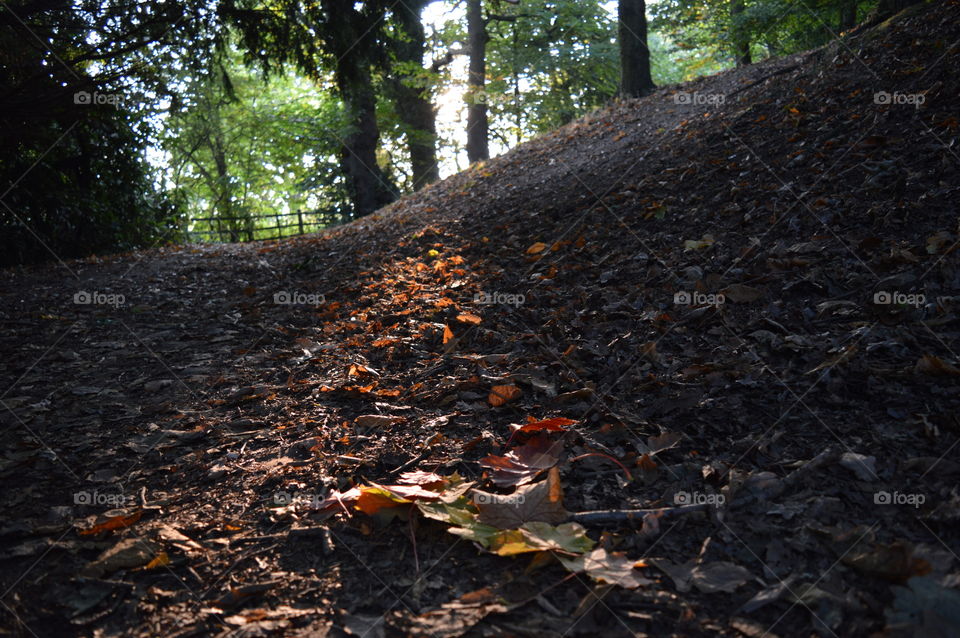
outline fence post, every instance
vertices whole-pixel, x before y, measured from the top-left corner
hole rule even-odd
[[[304,234],[303,217],[302,211],[298,208],[297,214],[298,218],[299,230],[299,234],[302,235]]]

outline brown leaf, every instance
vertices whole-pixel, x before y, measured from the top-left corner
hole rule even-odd
[[[953,376],[960,375],[960,369],[952,365],[933,355],[927,354],[921,357],[916,363],[914,367],[914,371],[919,374],[925,374],[935,376]]]
[[[524,445],[514,449],[503,456],[489,455],[479,461],[480,465],[491,471],[490,479],[494,484],[505,487],[527,484],[532,481],[543,471],[555,465],[559,460],[559,456],[563,449],[563,440],[554,441],[544,434],[532,438]]]
[[[494,407],[499,407],[517,398],[521,395],[521,390],[515,385],[497,385],[492,388],[488,398],[489,403]]]
[[[762,290],[750,286],[739,284],[731,284],[721,291],[725,298],[735,303],[747,303],[755,301],[761,298],[763,294]]]
[[[643,566],[643,563],[638,563],[620,554],[608,553],[604,548],[597,548],[589,553],[574,557],[557,556],[570,571],[585,573],[595,580],[629,589],[633,589],[654,582],[642,576],[636,571],[636,567]]]
[[[841,562],[867,575],[894,582],[902,583],[914,576],[924,576],[932,571],[931,565],[925,560],[913,557],[913,548],[907,543],[900,540],[888,545],[879,544],[870,550],[854,554],[845,554]]]
[[[443,335],[443,344],[445,345],[455,338],[453,332],[448,325],[445,325]]]
[[[538,483],[518,488],[513,494],[504,496],[474,490],[474,503],[480,511],[479,519],[481,523],[502,529],[516,529],[528,522],[539,521],[556,524],[566,521],[569,516],[562,503],[562,488],[559,477],[559,470],[555,466],[549,470],[547,479]]]

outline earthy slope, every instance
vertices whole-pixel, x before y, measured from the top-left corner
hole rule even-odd
[[[956,490],[959,392],[957,235],[960,3],[948,1],[821,50],[720,75],[608,108],[337,231],[280,243],[174,248],[3,273],[0,282],[2,397],[0,632],[29,635],[370,635],[872,635],[957,635],[960,498]],[[571,552],[495,556],[406,503],[368,516],[353,509],[351,486],[397,483],[404,472],[459,473],[489,493],[511,494],[484,477],[478,460],[505,451],[541,444],[557,462],[567,511],[668,508],[633,522],[584,522],[623,588],[596,583],[597,569],[571,575],[559,562]],[[564,434],[511,435],[510,425],[551,417],[572,419]],[[408,474],[405,494],[421,499],[440,479]],[[118,306],[73,303],[80,291],[112,295]],[[488,394],[497,386],[516,386],[520,395],[494,408]],[[474,304],[477,295],[512,303]]]

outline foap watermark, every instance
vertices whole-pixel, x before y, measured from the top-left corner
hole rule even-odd
[[[926,501],[926,495],[919,493],[904,493],[896,492],[879,491],[874,493],[874,503],[877,505],[909,505],[918,508]]]
[[[725,104],[725,94],[714,93],[683,92],[676,92],[673,97],[675,103],[685,105],[702,105],[717,106]]]
[[[500,304],[518,307],[526,302],[524,294],[514,294],[498,292],[497,291],[491,292],[483,291],[474,295],[473,300],[474,304],[491,305]]]
[[[512,101],[511,97],[505,94],[493,93],[481,90],[468,92],[465,97],[465,101],[471,104],[482,104],[487,105],[506,104]]]
[[[109,294],[96,291],[91,292],[87,291],[79,291],[73,295],[73,303],[80,305],[108,305],[116,308],[125,304],[125,296],[121,294]]]
[[[693,305],[697,306],[708,305],[719,306],[725,303],[725,296],[721,293],[706,294],[695,291],[691,292],[685,291],[679,291],[674,294],[674,305]]]
[[[510,495],[500,495],[477,491],[473,491],[473,503],[479,505],[493,505],[498,504],[519,506],[525,502],[525,496],[516,494]]]
[[[324,499],[321,495],[313,493],[278,491],[273,494],[273,504],[281,507],[295,505],[308,506],[317,508]]]
[[[674,503],[677,505],[709,505],[718,507],[724,505],[726,501],[725,495],[721,494],[712,494],[697,492],[678,491],[674,495]]]
[[[74,93],[74,104],[79,105],[103,105],[108,104],[114,106],[118,106],[122,99],[120,94],[114,94],[100,93],[96,91],[92,92],[84,91],[78,91]]]
[[[82,490],[73,493],[73,502],[77,505],[100,506],[107,506],[111,508],[118,508],[134,504],[134,500],[132,496],[128,496],[117,492],[110,492],[104,493],[94,490],[95,491]]]
[[[917,307],[925,305],[926,301],[925,295],[918,293],[905,293],[898,291],[879,291],[874,294],[873,303],[877,305],[911,305]]]
[[[279,291],[274,294],[274,303],[280,305],[321,305],[325,304],[325,296],[322,294],[304,293],[296,291]]]
[[[873,94],[874,103],[878,105],[910,105],[919,106],[925,103],[926,97],[924,93],[907,93],[879,91]]]

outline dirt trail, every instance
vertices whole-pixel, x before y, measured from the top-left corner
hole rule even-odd
[[[756,65],[609,107],[348,226],[285,242],[173,247],[0,273],[0,478],[0,634],[130,636],[515,635],[867,635],[897,624],[926,635],[956,630],[960,502],[956,489],[958,423],[957,211],[960,159],[956,153],[960,8],[951,1],[824,50]],[[550,440],[568,512],[710,505],[702,512],[673,509],[660,520],[585,524],[609,561],[629,561],[619,588],[597,582],[598,569],[569,572],[566,552],[497,556],[407,504],[366,515],[352,509],[351,487],[396,484],[403,472],[456,474],[502,496],[479,461]],[[554,416],[574,421],[563,434],[517,435],[509,426]],[[877,92],[924,97],[920,105],[875,98]],[[510,386],[502,406],[490,390]],[[342,507],[326,507],[331,494],[347,499]]]

